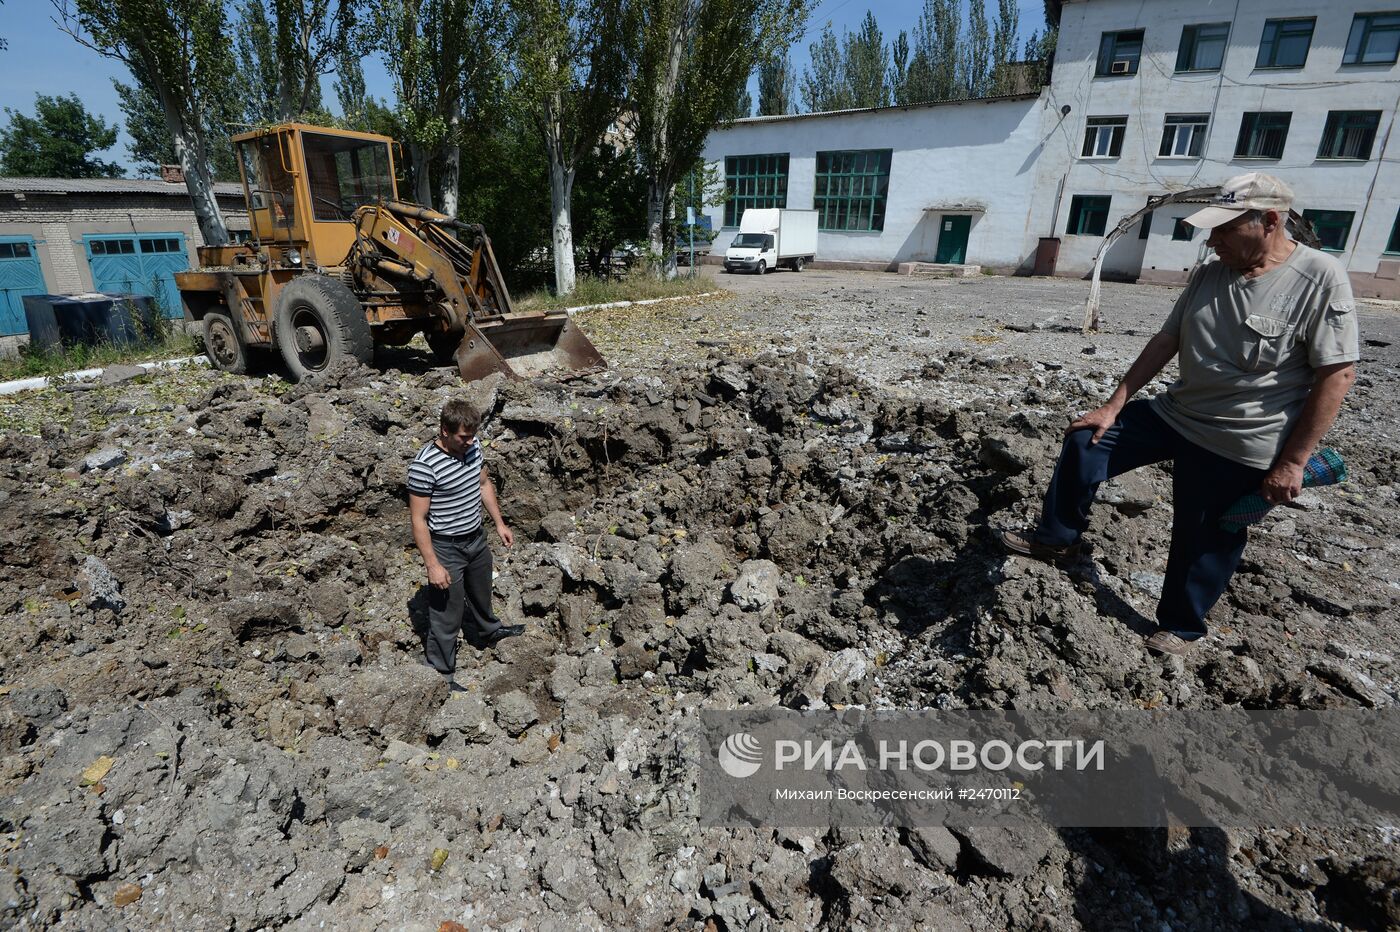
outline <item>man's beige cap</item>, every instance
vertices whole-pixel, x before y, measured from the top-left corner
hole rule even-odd
[[[1196,228],[1212,229],[1237,218],[1248,210],[1276,210],[1285,215],[1293,203],[1294,193],[1286,183],[1274,176],[1257,172],[1252,172],[1232,178],[1223,184],[1220,192],[1213,200],[1211,205],[1186,218],[1185,222]]]

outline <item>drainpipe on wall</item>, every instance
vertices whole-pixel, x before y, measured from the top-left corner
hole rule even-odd
[[[1377,159],[1375,172],[1368,188],[1366,198],[1357,227],[1357,240],[1365,228],[1365,223],[1369,210],[1381,167],[1385,164],[1388,145],[1393,133],[1395,122],[1396,110],[1400,108],[1400,96],[1397,96],[1396,104],[1392,107],[1391,119],[1387,127]],[[1349,273],[1356,256],[1356,250],[1354,246],[1348,251],[1348,256],[1345,268]]]

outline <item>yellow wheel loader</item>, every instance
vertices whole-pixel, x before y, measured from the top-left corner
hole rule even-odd
[[[520,378],[548,370],[586,370],[606,365],[598,351],[564,311],[516,312],[484,229],[397,198],[392,140],[384,136],[289,123],[234,136],[252,234],[247,243],[199,248],[200,268],[176,274],[187,319],[202,322],[207,354],[216,368],[245,372],[249,349],[276,347],[295,381],[322,370],[344,355],[369,364],[376,343],[402,345],[421,332],[439,361],[455,365],[468,382],[495,372]]]

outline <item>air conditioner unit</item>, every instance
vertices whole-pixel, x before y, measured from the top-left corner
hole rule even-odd
[[[1111,63],[1110,73],[1115,74],[1127,74],[1131,73],[1132,63],[1130,60],[1116,60]]]

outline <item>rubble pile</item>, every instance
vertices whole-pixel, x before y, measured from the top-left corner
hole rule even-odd
[[[0,439],[0,626],[0,822],[7,834],[0,923],[24,927],[466,927],[791,929],[864,927],[970,929],[1331,927],[1400,924],[1397,865],[1377,831],[1157,832],[982,829],[711,829],[697,823],[694,721],[701,708],[844,708],[1380,707],[1394,701],[1400,635],[1382,578],[1393,565],[1397,448],[1381,443],[1347,450],[1353,486],[1309,494],[1256,531],[1242,571],[1215,614],[1211,646],[1184,659],[1150,657],[1141,648],[1167,553],[1170,473],[1153,468],[1108,484],[1097,509],[1091,552],[1062,569],[1003,556],[990,533],[1034,513],[1065,419],[1104,395],[1104,383],[1029,360],[950,351],[907,374],[909,390],[874,386],[853,371],[787,350],[740,358],[717,349],[696,364],[619,368],[577,381],[459,385],[452,371],[412,374],[347,367],[302,384],[189,372],[178,400],[145,379],[69,393],[67,416]],[[407,460],[432,435],[441,402],[464,391],[488,414],[481,436],[517,546],[506,552],[495,539],[497,610],[528,633],[460,659],[458,694],[418,661],[426,614],[421,565],[410,541],[403,483]]]

